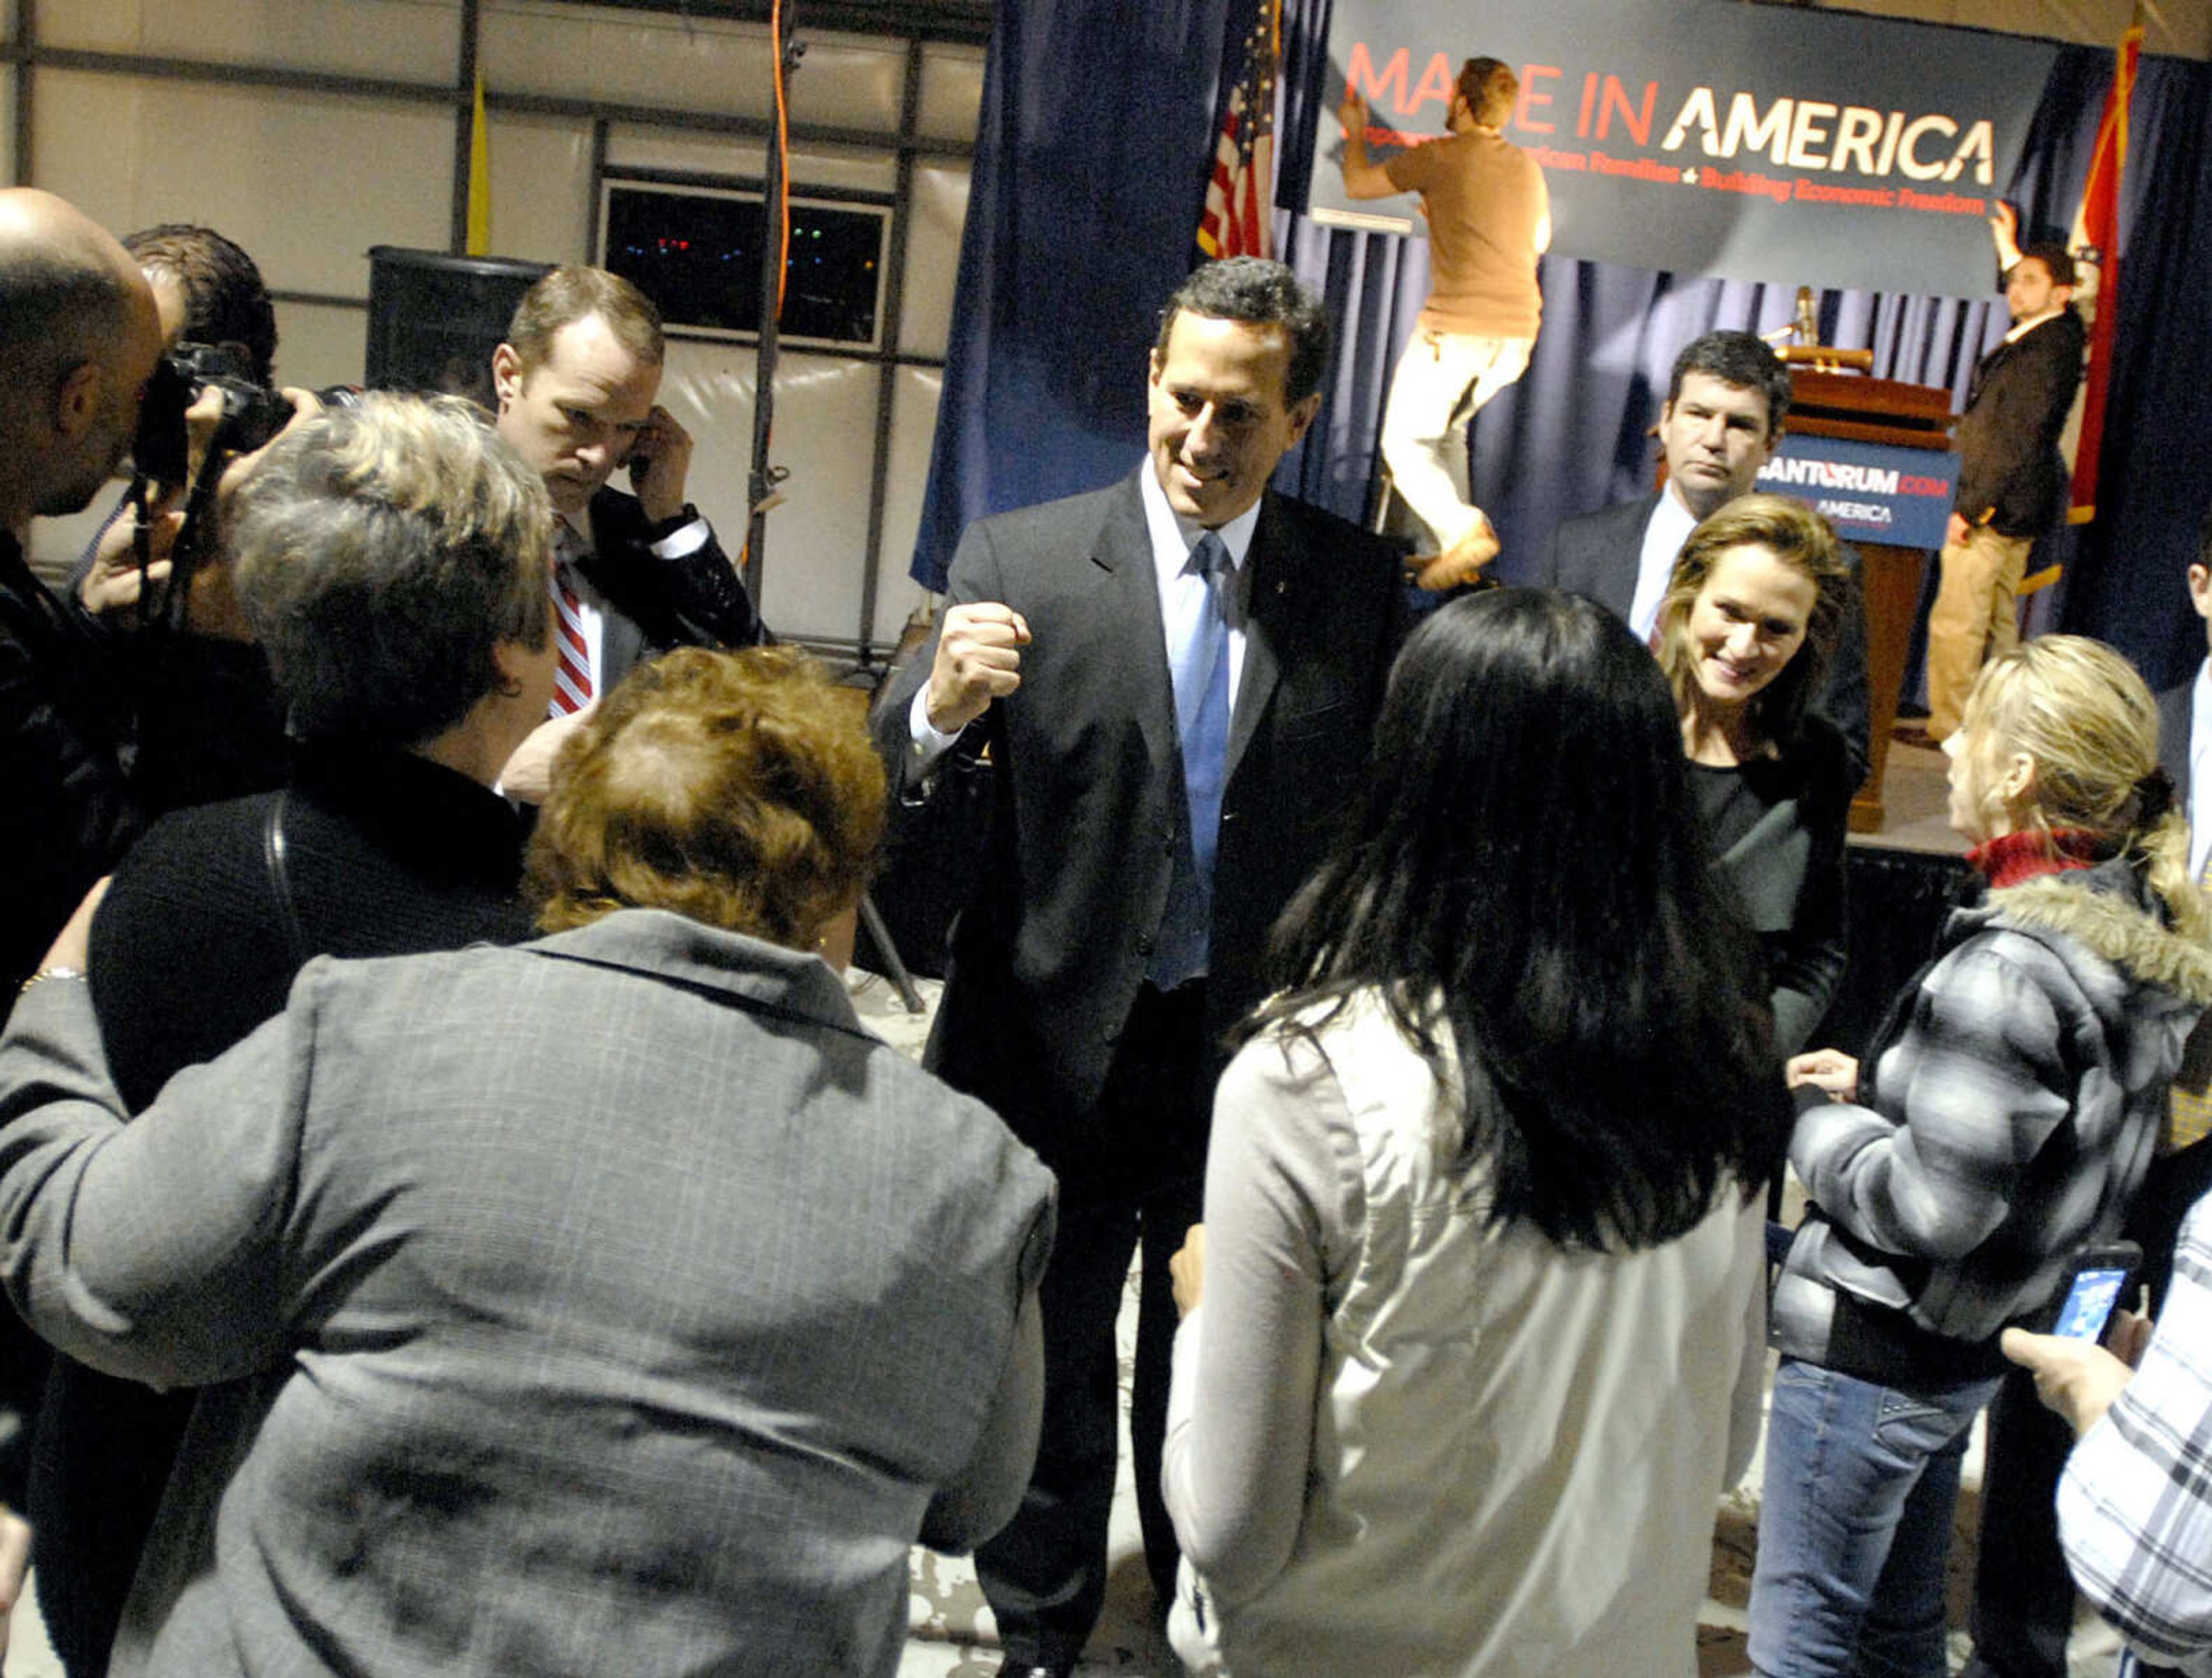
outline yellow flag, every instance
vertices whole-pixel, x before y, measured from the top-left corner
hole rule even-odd
[[[489,255],[490,242],[490,191],[488,134],[483,79],[478,71],[474,85],[467,198],[466,255]]]

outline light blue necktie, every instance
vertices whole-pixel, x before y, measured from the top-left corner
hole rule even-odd
[[[1164,921],[1147,976],[1159,988],[1170,988],[1206,971],[1211,904],[1211,882],[1217,849],[1230,734],[1229,595],[1235,573],[1218,535],[1206,531],[1194,546],[1190,563],[1206,581],[1205,605],[1193,616],[1181,646],[1173,649],[1172,680],[1188,814],[1187,833],[1176,849]]]

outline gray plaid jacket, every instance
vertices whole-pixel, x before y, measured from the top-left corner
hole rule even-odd
[[[1784,1353],[1898,1385],[1938,1377],[1937,1361],[1911,1355],[1916,1334],[1978,1346],[2051,1296],[2074,1249],[2114,1233],[2153,1154],[2170,1085],[2189,1031],[2212,997],[2212,954],[2162,925],[2133,868],[2118,860],[1997,891],[1950,917],[1934,959],[1893,1007],[1862,1064],[1858,1103],[1816,1104],[1799,1119],[1790,1153],[1814,1202],[1792,1246],[1772,1306],[1777,1336]],[[1865,1368],[1870,1355],[1902,1359],[1899,1368]]]

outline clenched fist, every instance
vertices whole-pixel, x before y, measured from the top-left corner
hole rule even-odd
[[[930,725],[945,734],[955,733],[987,710],[993,700],[1012,693],[1020,686],[1020,649],[1032,639],[1024,618],[1012,608],[996,602],[980,602],[951,607],[946,613],[932,669],[926,709]]]

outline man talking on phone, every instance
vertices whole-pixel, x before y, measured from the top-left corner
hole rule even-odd
[[[544,479],[558,518],[551,587],[561,655],[551,715],[556,720],[581,714],[639,662],[679,644],[744,647],[765,638],[752,602],[709,525],[685,499],[684,488],[693,444],[689,432],[657,400],[665,353],[656,306],[631,283],[602,269],[572,264],[550,271],[526,292],[492,359],[499,433]],[[508,767],[504,790],[529,802],[543,793],[538,775],[565,729],[542,730]],[[609,478],[626,465],[633,494],[611,487]]]

